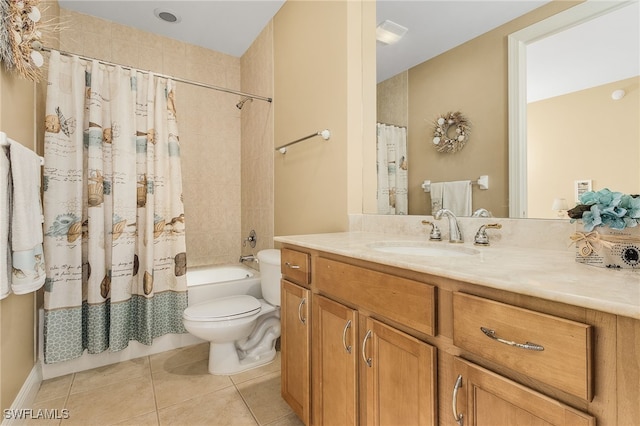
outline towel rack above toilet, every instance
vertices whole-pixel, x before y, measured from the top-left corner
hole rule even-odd
[[[483,190],[487,190],[489,187],[489,179],[488,175],[482,175],[475,181],[471,181],[472,186],[474,184],[479,186],[479,189]],[[431,192],[431,181],[429,180],[425,180],[422,184],[421,186],[426,193]]]
[[[325,140],[329,140],[331,136],[331,132],[327,129],[322,130],[309,135],[293,141],[274,149],[282,154],[286,154],[287,150],[286,148],[290,146],[316,136],[321,136]]]

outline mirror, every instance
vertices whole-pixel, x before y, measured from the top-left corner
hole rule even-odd
[[[527,167],[526,98],[515,99],[518,92],[513,90],[514,80],[509,77],[515,60],[508,60],[513,50],[507,47],[507,39],[526,28],[530,30],[540,21],[546,30],[536,36],[537,40],[594,17],[593,13],[589,16],[546,20],[578,8],[578,2],[551,2],[435,57],[379,83],[378,90],[378,121],[408,126],[407,154],[408,162],[408,214],[431,214],[430,195],[422,190],[423,181],[475,180],[482,175],[489,175],[489,190],[482,190],[476,185],[472,186],[473,210],[481,207],[489,209],[495,217],[519,217],[558,218],[558,212],[551,208],[556,198],[565,198],[569,207],[573,206],[576,180],[584,183],[590,180],[595,190],[607,185],[618,191],[640,193],[640,162],[638,126],[629,126],[625,139],[633,146],[619,148],[624,154],[613,152],[615,158],[632,158],[636,165],[626,168],[628,188],[607,183],[592,172],[592,163],[577,156],[584,150],[574,148],[562,154],[554,147],[541,150],[567,162],[557,168],[566,169],[569,164],[581,164],[585,168],[568,177],[554,178],[550,167],[540,165],[548,160],[537,158],[533,167]],[[450,111],[461,111],[471,122],[470,138],[462,151],[452,154],[438,153],[432,143],[435,118]],[[544,171],[543,176],[550,179],[543,185],[553,190],[535,202],[539,212],[527,208],[527,196],[529,187],[526,181],[539,182],[541,177],[526,177],[527,169]],[[636,77],[623,81],[627,95],[621,100],[638,112],[638,79],[636,70]],[[598,150],[590,150],[602,154],[602,148],[610,144],[609,137],[600,137]],[[523,49],[535,39],[531,38],[511,42]],[[563,134],[562,126],[573,126],[565,117],[560,120],[561,129],[553,132]],[[527,90],[523,79],[516,84],[521,93]],[[521,61],[527,55],[524,49],[516,56]],[[637,57],[637,48],[628,55]],[[399,2],[410,8],[412,2]],[[588,1],[582,4],[601,3],[614,3]],[[609,90],[606,101],[612,103]],[[586,128],[589,123],[585,121],[580,126]],[[580,136],[581,149],[585,139]],[[391,107],[395,102],[400,108]],[[637,35],[637,17],[635,27]]]

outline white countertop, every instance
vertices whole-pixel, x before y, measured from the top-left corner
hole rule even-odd
[[[335,254],[444,277],[493,288],[541,298],[633,318],[640,319],[640,270],[614,270],[586,265],[575,262],[575,252],[572,247],[565,250],[547,250],[516,247],[501,247],[497,244],[486,247],[475,246],[471,243],[463,243],[461,247],[478,250],[478,254],[460,257],[441,257],[419,256],[380,252],[371,248],[370,244],[399,242],[426,243],[425,239],[389,234],[365,232],[344,232],[323,234],[280,236],[273,238],[278,242]],[[453,245],[447,241],[430,243],[440,247]]]

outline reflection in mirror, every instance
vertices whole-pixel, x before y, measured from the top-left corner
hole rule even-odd
[[[440,182],[478,179],[481,175],[489,175],[490,189],[484,191],[472,186],[472,209],[485,208],[498,217],[510,217],[510,169],[514,167],[509,146],[509,106],[507,38],[510,34],[569,9],[582,2],[551,2],[538,7],[545,2],[538,2],[533,10],[461,45],[381,81],[378,85],[378,121],[407,127],[408,189],[408,214],[431,214],[431,196],[422,189],[423,181]],[[454,154],[438,153],[432,143],[435,118],[449,111],[459,111],[470,119],[471,135],[463,150]],[[556,191],[558,184],[545,184],[553,189],[548,201],[538,202],[545,211],[537,214],[522,214],[518,208],[512,217],[544,217],[557,218],[558,211],[551,209],[555,198],[565,198],[573,205],[574,180],[591,180],[596,186],[596,175],[588,173],[589,165],[585,165],[584,174],[571,179],[570,195]],[[634,88],[627,91],[626,99],[637,105],[638,93],[636,76]],[[427,2],[434,3],[483,4],[485,9],[502,2]],[[565,160],[575,157],[575,163],[582,163],[577,155],[582,150],[573,148],[570,155],[562,154]],[[585,140],[581,133],[573,132],[579,136],[566,138],[564,145],[571,140]],[[568,110],[556,114],[567,124],[566,115],[572,112]],[[550,167],[537,167],[548,175],[552,175]],[[558,145],[543,150],[551,153],[557,151]],[[390,2],[407,4],[424,2]],[[640,162],[640,153],[634,156]],[[636,133],[635,140],[637,146],[639,140]],[[406,37],[412,34],[411,26]],[[378,44],[378,53],[383,48]]]
[[[600,2],[588,1],[510,36],[512,67],[510,75],[513,123],[511,146],[512,152],[520,154],[520,158],[512,158],[510,197],[510,216],[515,217],[552,218],[565,215],[556,208],[560,200],[566,200],[569,209],[575,205],[579,191],[606,188],[631,194],[640,193],[640,138],[638,122],[640,100],[639,85],[640,43],[638,2]],[[518,81],[526,76],[526,92],[516,90],[525,86]]]

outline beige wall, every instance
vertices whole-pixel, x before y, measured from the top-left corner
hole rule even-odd
[[[431,214],[430,198],[420,186],[424,180],[438,181],[475,180],[481,175],[489,175],[490,190],[482,191],[473,186],[473,210],[482,207],[489,209],[498,217],[508,217],[508,148],[507,35],[531,24],[575,5],[581,1],[554,1],[538,9],[409,70],[409,128],[408,132],[409,188],[409,214]],[[440,115],[450,111],[461,111],[471,123],[471,131],[469,140],[461,152],[452,154],[438,153],[432,144],[433,132],[433,121]]]
[[[258,238],[255,249],[247,245],[242,250],[243,254],[256,254],[259,250],[273,247],[274,225],[274,178],[273,103],[255,100],[244,104],[241,123],[241,184],[242,238],[246,238],[251,230],[255,230]],[[273,25],[271,21],[241,58],[241,83],[242,91],[268,97],[273,97]],[[255,263],[247,265],[256,267]]]
[[[32,369],[35,363],[34,323],[35,301],[35,293],[30,293],[25,295],[10,295],[0,302],[0,409],[5,409],[10,407]],[[35,84],[11,74],[2,66],[0,73],[0,129],[13,139],[31,149],[36,151],[35,120],[35,108],[34,104],[35,90]]]
[[[363,80],[362,69],[363,61],[371,58],[363,55],[363,30],[372,19],[369,8],[375,5],[371,2],[340,2],[290,1],[285,3],[274,19],[274,41],[275,145],[279,146],[326,128],[331,131],[331,140],[325,141],[318,136],[289,148],[287,155],[275,154],[275,235],[341,231],[348,230],[348,213],[361,213],[363,204],[363,176],[364,158],[369,150],[375,150],[374,128],[375,118],[375,80]],[[371,104],[364,109],[362,100],[370,86],[374,93]],[[371,120],[371,129],[366,129],[362,124]]]
[[[192,266],[204,264],[237,262],[241,245],[241,197],[240,144],[241,124],[240,111],[235,106],[239,96],[181,83],[177,84],[178,119],[181,144],[184,198],[187,233],[188,264]],[[240,91],[240,59],[234,57],[96,18],[63,9],[60,14],[63,27],[60,37],[60,49],[142,69]]]
[[[575,205],[574,180],[592,179],[594,191],[605,188],[625,193],[636,194],[640,189],[640,127],[637,122],[640,115],[640,76],[589,89],[532,103],[527,105],[528,212],[530,217],[547,218],[557,218],[556,213],[551,208],[554,198],[566,198],[569,209]],[[626,91],[626,96],[619,101],[611,100],[611,93],[620,87]],[[575,161],[574,151],[580,151],[580,162]],[[585,164],[589,164],[589,174],[584,174]],[[555,188],[551,194],[548,188]]]

